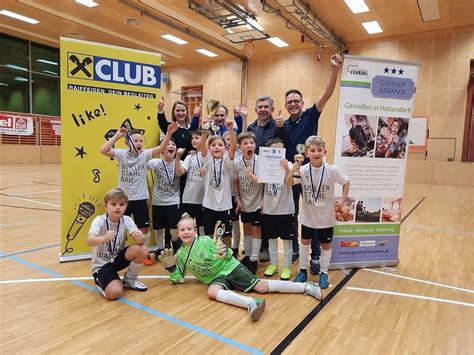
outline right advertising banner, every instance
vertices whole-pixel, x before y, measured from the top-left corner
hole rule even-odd
[[[410,121],[412,114],[419,64],[415,63],[345,55],[341,77],[334,162],[350,179],[350,192],[346,204],[336,211],[337,226],[335,226],[331,267],[335,268],[397,265],[400,230],[401,213],[409,139]]]

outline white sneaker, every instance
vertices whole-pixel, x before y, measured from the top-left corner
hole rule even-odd
[[[266,305],[265,299],[255,298],[251,303],[248,308],[249,315],[252,320],[254,322],[259,320],[265,309],[265,305]]]
[[[322,300],[322,296],[320,288],[318,285],[312,282],[306,282],[305,285],[304,295],[309,295],[321,301]]]
[[[107,299],[105,292],[102,288],[101,286],[97,285],[96,286],[99,293],[100,294],[105,298]]]
[[[137,291],[147,291],[147,285],[135,278],[128,278],[126,275],[123,280],[123,286],[127,288],[130,288]]]

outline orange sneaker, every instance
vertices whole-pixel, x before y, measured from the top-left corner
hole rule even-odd
[[[154,262],[152,258],[151,258],[149,254],[145,260],[144,260],[143,264],[146,266],[150,266],[154,264]]]

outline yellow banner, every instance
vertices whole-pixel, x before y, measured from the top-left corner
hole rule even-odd
[[[61,56],[61,106],[62,128],[61,157],[62,192],[61,239],[60,261],[78,260],[90,257],[90,247],[85,243],[90,224],[95,216],[105,213],[103,205],[103,197],[106,191],[118,186],[118,165],[116,161],[101,154],[98,149],[122,126],[143,130],[147,149],[156,146],[159,140],[159,131],[156,119],[156,106],[160,96],[160,72],[161,58],[158,54],[90,42],[61,38],[60,46]],[[126,148],[123,139],[116,143],[116,148]],[[147,174],[150,192],[152,187],[151,174]]]

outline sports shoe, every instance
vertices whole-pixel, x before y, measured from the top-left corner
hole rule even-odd
[[[149,254],[145,260],[144,260],[143,264],[146,266],[150,266],[154,264],[154,262],[150,255]]]
[[[233,253],[233,257],[238,258],[239,254],[239,248],[232,248]]]
[[[257,261],[253,261],[249,259],[248,263],[247,268],[252,274],[256,275],[258,263]]]
[[[298,273],[293,281],[293,282],[297,282],[302,283],[307,281],[307,273],[303,272],[299,271],[301,272],[298,272]]]
[[[264,273],[264,276],[270,277],[274,275],[274,274],[278,272],[278,266],[273,264],[269,264],[271,265],[268,265]]]
[[[322,289],[327,289],[329,286],[329,282],[328,275],[325,273],[321,273],[320,276],[319,283],[319,287]]]
[[[312,282],[307,282],[305,285],[304,294],[307,295],[311,296],[319,300],[322,300],[322,296],[320,288],[318,285]]]
[[[265,299],[257,298],[255,298],[248,307],[248,309],[249,315],[252,321],[258,321],[263,313],[265,309],[266,303]]]
[[[299,260],[299,252],[293,252],[292,255],[292,263],[294,263]]]
[[[240,263],[246,267],[248,267],[249,261],[250,263],[250,258],[247,256],[243,257],[240,261]]]
[[[107,297],[104,290],[103,290],[101,286],[97,285],[96,286],[99,293],[100,294],[105,298],[107,299]]]
[[[147,285],[146,285],[137,279],[136,278],[132,279],[125,276],[123,280],[123,286],[127,288],[130,288],[137,291],[147,291]]]
[[[159,261],[159,257],[161,253],[164,249],[156,249],[154,253],[155,257],[154,257],[157,262]]]
[[[310,262],[310,270],[311,274],[316,275],[320,273],[320,263],[318,259],[312,259]]]
[[[280,275],[280,279],[283,280],[290,280],[291,276],[291,268],[287,267],[286,267],[284,268],[283,268]]]
[[[268,262],[270,259],[269,253],[268,249],[265,249],[260,252],[259,257],[260,262]]]

